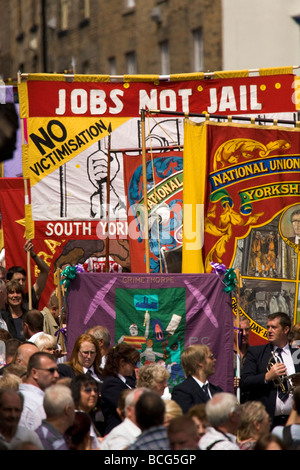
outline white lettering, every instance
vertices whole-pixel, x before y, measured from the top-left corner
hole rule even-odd
[[[128,230],[128,225],[127,221],[111,221],[109,224],[109,234],[110,238],[115,239],[119,238],[123,239],[127,238]],[[96,233],[98,238],[100,239],[104,239],[107,235],[107,223],[104,221],[100,220],[97,224],[96,229]]]
[[[91,224],[89,223],[83,222],[82,230],[82,234],[85,236],[87,235],[91,235]]]
[[[123,97],[124,93],[122,90],[121,90],[116,89],[111,91],[110,96],[111,99],[115,105],[114,109],[113,107],[111,107],[109,108],[109,112],[112,114],[119,114],[123,109],[124,105],[119,96]]]
[[[65,236],[69,237],[74,236],[86,236],[92,234],[92,227],[90,222],[59,222],[55,223],[49,222],[46,226],[45,236],[49,237],[54,236],[59,236],[57,237]]]
[[[85,114],[89,111],[91,115],[102,115],[107,112],[108,107],[107,96],[104,90],[95,89],[91,89],[89,93],[83,89],[72,89],[70,96],[70,106],[72,114],[81,115]],[[121,90],[115,89],[110,91],[110,98],[113,106],[109,107],[109,112],[115,115],[120,113],[123,109],[124,105],[121,99],[125,93]],[[65,88],[58,91],[58,106],[55,110],[56,115],[65,115],[67,106],[68,99]]]
[[[218,105],[217,100],[217,92],[216,88],[212,88],[209,90],[210,94],[210,106],[208,106],[207,110],[209,114],[213,114],[216,113]]]
[[[59,107],[55,109],[55,113],[59,115],[63,115],[65,113],[66,103],[66,90],[62,89],[58,91],[59,103]]]
[[[176,94],[174,90],[169,90],[165,89],[167,90],[162,90],[160,94],[160,109],[168,111],[177,111]]]
[[[178,95],[182,98],[182,110],[184,113],[188,113],[189,111],[189,96],[193,95],[192,94],[192,89],[183,89],[178,91]]]
[[[257,85],[250,85],[250,106],[251,110],[261,110],[262,108],[262,104],[257,102]]]
[[[95,115],[96,114],[103,114],[105,113],[107,109],[107,105],[105,101],[106,95],[106,93],[102,90],[91,90],[90,93],[90,110],[91,114]]]
[[[85,114],[87,111],[88,107],[87,98],[87,94],[86,90],[80,89],[75,89],[71,91],[71,109],[74,114]]]
[[[219,109],[220,112],[224,112],[227,110],[233,111],[237,111],[237,108],[235,98],[234,91],[232,86],[224,86],[226,87],[222,87],[222,91]]]
[[[157,90],[151,90],[150,93],[150,97],[147,93],[146,90],[140,90],[139,95],[139,109],[145,109],[147,108],[151,110],[156,109],[158,108],[157,95]]]
[[[247,90],[245,85],[241,85],[240,88],[240,110],[247,110]]]
[[[177,92],[172,89],[165,89],[160,91],[155,89],[151,89],[150,94],[145,90],[140,90],[139,95],[139,109],[147,109],[151,110],[160,109],[166,111],[174,112],[180,109],[180,103],[183,112],[189,112],[189,98],[192,94],[192,89],[181,89]]]
[[[127,221],[125,224],[122,222],[118,221],[116,222],[117,230],[118,235],[121,235],[126,236],[127,234]]]
[[[220,96],[220,101],[218,102],[217,88],[212,88],[209,90],[210,100],[210,104],[207,108],[207,112],[210,114],[213,114],[217,112],[238,111],[238,102],[239,104],[239,111],[247,111],[248,109],[257,111],[262,109],[262,104],[257,101],[257,85],[253,84],[248,89],[246,85],[241,85],[238,90],[234,90],[233,86],[227,86],[221,87]],[[250,97],[250,103],[248,103],[248,93]]]

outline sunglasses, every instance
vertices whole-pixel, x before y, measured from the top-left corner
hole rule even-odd
[[[58,372],[58,368],[54,367],[50,368],[35,368],[38,370],[42,370],[47,371],[52,374],[55,374],[53,373]]]
[[[86,393],[90,393],[93,392],[98,393],[98,389],[94,387],[85,387],[84,390]]]

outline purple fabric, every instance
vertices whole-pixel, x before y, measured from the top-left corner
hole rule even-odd
[[[19,177],[23,175],[22,162],[22,141],[21,126],[21,122],[19,118],[19,127],[17,131],[17,135],[16,146],[14,153],[13,158],[3,161],[4,177]],[[5,103],[14,103],[14,93],[13,86],[5,86]],[[15,108],[19,116],[19,104],[15,102]]]
[[[221,387],[224,391],[233,392],[233,318],[231,302],[231,296],[223,291],[224,285],[216,274],[137,274],[121,273],[117,274],[103,273],[78,273],[75,279],[71,281],[67,294],[67,349],[70,354],[77,337],[90,327],[100,324],[107,327],[111,335],[112,347],[118,342],[119,334],[115,339],[116,305],[115,300],[117,288],[121,290],[128,289],[128,295],[140,291],[142,295],[157,292],[162,295],[167,292],[161,289],[176,288],[181,288],[185,309],[185,323],[180,331],[184,333],[184,347],[194,344],[207,344],[217,359],[214,377],[210,376],[210,381]],[[119,314],[118,323],[123,316],[131,316],[130,321],[137,323],[138,312],[128,308],[129,304],[124,302],[124,311]],[[160,312],[159,317],[162,325],[169,323],[164,321],[164,312]],[[143,330],[144,324],[139,323],[139,335]],[[176,313],[176,303],[173,311]],[[177,335],[175,331],[172,340]],[[166,330],[163,338],[167,337]],[[121,309],[118,303],[118,312]],[[128,334],[125,330],[124,325],[124,334]]]
[[[6,97],[6,103],[13,103],[14,101],[14,95],[13,86],[7,86],[5,87]]]

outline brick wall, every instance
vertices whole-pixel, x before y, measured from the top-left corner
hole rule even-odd
[[[0,16],[0,72],[5,78],[9,76],[16,77],[18,70],[25,72],[53,72],[60,73],[73,70],[77,73],[110,74],[109,59],[114,59],[117,75],[128,74],[127,56],[130,52],[136,55],[136,74],[162,74],[161,66],[160,43],[168,42],[170,73],[187,73],[194,72],[193,48],[193,31],[201,27],[204,47],[203,71],[222,70],[222,31],[221,0],[136,0],[133,8],[125,8],[126,0],[90,0],[90,18],[84,18],[83,11],[84,0],[1,0],[1,4],[6,4],[5,15]],[[69,10],[66,30],[61,27],[62,2],[67,1]],[[44,1],[46,16],[46,34],[43,36],[42,5]],[[44,51],[46,51],[46,68],[44,64]]]

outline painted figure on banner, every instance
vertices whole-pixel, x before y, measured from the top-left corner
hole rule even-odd
[[[299,257],[300,226],[299,157],[300,151],[297,132],[263,126],[250,126],[208,123],[206,135],[201,134],[200,143],[205,143],[203,150],[207,156],[207,176],[210,187],[204,196],[205,204],[205,225],[204,244],[202,252],[206,272],[212,272],[213,263],[222,263],[229,267],[240,270],[243,282],[239,298],[240,311],[250,319],[252,340],[265,343],[267,315],[279,310],[288,314],[294,322],[300,316],[300,302],[296,303],[300,270]],[[199,155],[189,148],[184,157],[192,179],[196,171],[200,176],[204,163],[197,159]],[[194,125],[188,132],[187,142],[193,142]],[[189,185],[189,173],[183,184]],[[237,308],[234,294],[233,299],[233,309]],[[190,269],[193,269],[193,257],[190,261]],[[184,247],[184,257],[189,255]],[[192,158],[188,160],[190,151]]]
[[[106,210],[105,200],[108,183],[110,190],[116,198],[115,204],[112,208],[114,213],[118,209],[126,209],[126,205],[119,195],[116,187],[115,186],[115,180],[120,178],[120,162],[116,152],[110,152],[110,162],[108,162],[109,155],[108,154],[108,149],[102,150],[103,142],[99,140],[99,148],[88,157],[87,162],[87,168],[88,178],[96,190],[90,195],[90,215],[93,219],[98,215],[100,219],[105,218]],[[107,180],[108,176],[108,163],[111,167],[110,174],[110,181]],[[93,202],[97,197],[98,203]],[[95,209],[99,206],[99,210]]]
[[[245,276],[240,294],[240,304],[241,310],[250,318],[252,331],[256,332],[263,338],[265,338],[266,317],[270,313],[281,311],[288,314],[293,318],[295,306],[296,286],[295,282],[290,282],[290,280],[296,281],[297,275],[297,255],[294,248],[286,240],[281,231],[280,222],[283,212],[282,212],[267,224],[259,228],[259,230],[252,229],[247,237],[240,241],[239,245],[243,252],[243,258],[241,263],[236,264],[238,258],[237,254],[233,266],[238,266],[241,270],[241,274]],[[258,251],[255,252],[256,258],[254,266],[254,246],[257,246],[258,236],[260,246]]]
[[[123,335],[119,338],[118,343],[119,344],[123,342],[129,344],[139,350],[141,350],[143,344],[146,344],[146,340],[147,340],[146,336],[142,336],[138,335],[138,326],[134,323],[129,326],[129,329],[130,335]]]
[[[174,151],[169,147],[175,144],[179,145],[183,138],[182,123],[180,119],[166,119],[152,126],[144,142],[152,150],[146,156],[147,206],[150,258],[150,272],[181,272],[182,248],[182,221],[183,155],[179,148]],[[123,158],[125,190],[127,199],[128,221],[137,236],[129,238],[131,252],[137,255],[131,258],[132,272],[145,272],[145,255],[144,240],[145,234],[144,205],[143,171],[142,154],[128,154],[124,151]]]
[[[298,252],[299,248],[300,238],[300,204],[291,207],[286,210],[282,215],[280,222],[280,229],[281,235],[283,239],[288,245],[292,247]]]

